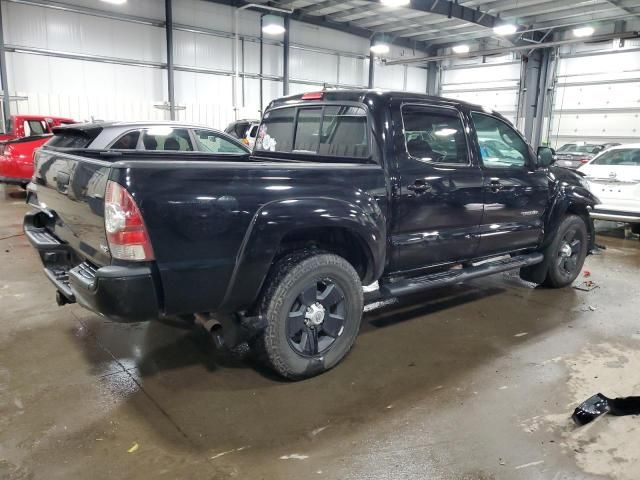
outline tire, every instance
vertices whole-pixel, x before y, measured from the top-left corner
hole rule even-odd
[[[576,215],[567,215],[563,220],[557,230],[553,240],[545,253],[548,263],[548,270],[543,285],[553,288],[561,288],[571,284],[578,276],[583,266],[587,254],[589,238],[586,225],[583,219]]]
[[[640,235],[640,223],[635,223],[637,224],[631,224],[631,229],[632,233],[639,235]]]
[[[315,376],[332,368],[345,357],[352,347],[359,330],[363,307],[363,293],[359,276],[349,262],[337,255],[318,252],[303,251],[289,255],[279,261],[273,268],[259,303],[259,310],[266,322],[266,328],[250,341],[251,348],[262,362],[287,379],[298,380]]]

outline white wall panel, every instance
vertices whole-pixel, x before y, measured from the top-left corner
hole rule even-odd
[[[359,86],[367,86],[368,82],[368,58],[361,58],[349,56],[340,56],[339,63],[339,76],[340,84]]]
[[[323,82],[335,84],[337,80],[338,57],[334,54],[328,54],[294,48],[290,48],[290,78],[295,79],[310,80],[318,82]]]
[[[65,4],[75,5],[79,7],[82,7],[119,14],[126,14],[141,17],[149,18],[164,21],[164,2],[157,0],[141,0],[129,1],[122,4],[114,4],[98,0],[64,0]],[[184,0],[178,0],[173,3],[183,3]]]
[[[403,90],[404,85],[405,67],[401,65],[386,66],[377,62],[374,66],[374,87],[379,88],[397,90]]]
[[[272,75],[281,76],[283,65],[283,48],[277,45],[263,44],[263,70],[265,75]],[[246,41],[244,49],[245,55],[244,66],[247,73],[259,74],[260,46],[257,42]]]
[[[174,61],[176,65],[182,65],[221,70],[232,71],[233,59],[233,40],[231,39],[195,33],[176,30],[174,33]]]
[[[69,52],[130,59],[162,62],[165,58],[164,43],[164,31],[156,27],[109,19],[16,3],[5,3],[5,40],[6,44]]]
[[[409,91],[424,93],[426,92],[427,82],[427,70],[422,68],[408,67],[407,70],[407,81],[406,90]]]

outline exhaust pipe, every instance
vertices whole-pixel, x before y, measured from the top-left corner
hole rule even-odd
[[[218,349],[223,347],[225,343],[224,338],[222,333],[223,329],[222,325],[219,321],[212,317],[208,314],[200,313],[195,313],[195,323],[201,326],[210,333],[213,339],[215,345]]]

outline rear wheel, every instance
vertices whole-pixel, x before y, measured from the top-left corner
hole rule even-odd
[[[260,303],[260,312],[265,319],[267,327],[249,343],[265,363],[279,374],[290,379],[302,379],[319,374],[335,366],[349,351],[358,333],[362,314],[363,300],[362,288],[358,274],[345,259],[336,255],[323,253],[317,254],[307,252],[292,254],[276,264]]]
[[[631,224],[631,229],[632,233],[640,235],[640,223],[635,223],[637,224]]]
[[[582,268],[587,254],[588,246],[588,234],[586,225],[583,219],[576,215],[567,215],[561,223],[546,253],[548,264],[548,270],[546,278],[543,283],[546,287],[559,288],[569,285],[576,279]]]

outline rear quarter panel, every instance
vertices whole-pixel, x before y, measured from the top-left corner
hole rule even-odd
[[[170,314],[206,311],[232,311],[248,307],[256,298],[282,238],[294,229],[315,226],[340,226],[354,229],[379,261],[384,262],[386,237],[385,216],[387,205],[387,191],[382,167],[375,165],[280,162],[172,162],[127,161],[115,163],[112,176],[132,193],[142,212],[152,243],[163,288],[163,300],[165,311]]]

